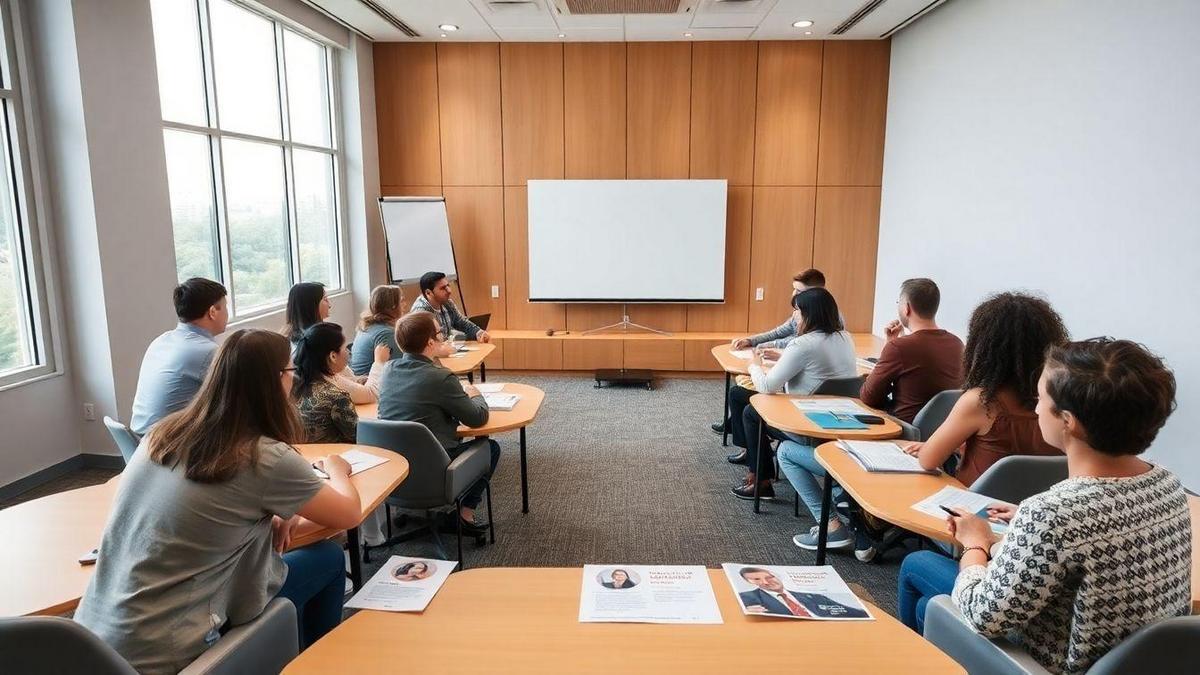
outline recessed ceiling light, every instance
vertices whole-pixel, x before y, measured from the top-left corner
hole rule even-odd
[[[559,35],[558,33],[558,38],[565,38],[565,34],[561,33]]]
[[[452,24],[441,24],[438,29],[449,32],[457,31],[460,28],[456,25]]]
[[[792,24],[793,27],[800,28],[804,28],[812,26],[814,22],[810,20],[798,20]]]
[[[441,32],[440,37],[445,38],[447,37],[447,35],[446,33],[442,33]]]
[[[812,35],[812,31],[805,31],[804,34],[807,35]]]
[[[689,37],[689,38],[693,36],[693,34],[689,32],[685,32],[687,33],[684,33],[684,37]]]

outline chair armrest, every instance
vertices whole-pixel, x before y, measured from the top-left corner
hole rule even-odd
[[[990,639],[977,633],[962,615],[948,594],[934,597],[927,603],[924,624],[924,637],[957,662],[973,675],[1050,675],[1048,671],[1041,666],[1025,651],[1004,639]]]
[[[455,458],[446,469],[446,495],[447,501],[453,501],[465,492],[490,470],[490,447],[487,439],[477,439],[467,443],[468,447]]]
[[[278,673],[299,654],[297,619],[295,607],[288,599],[276,598],[269,603],[261,614],[251,622],[232,628],[198,658],[181,671],[181,675],[235,675],[243,673]]]

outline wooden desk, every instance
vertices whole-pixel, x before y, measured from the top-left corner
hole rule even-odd
[[[473,372],[477,366],[480,370],[480,382],[486,382],[486,368],[484,361],[496,348],[494,344],[471,341],[463,343],[471,351],[459,352],[462,356],[446,357],[439,357],[439,363],[457,375],[467,375],[469,381],[473,382]]]
[[[120,475],[103,484],[59,493],[13,506],[0,512],[0,540],[9,543],[0,548],[0,567],[10,580],[0,588],[0,616],[55,615],[74,610],[87,586],[96,567],[80,565],[77,558],[99,545],[118,488]],[[362,520],[408,475],[408,463],[403,457],[379,448],[338,444],[298,446],[306,458],[313,459],[354,447],[369,453],[388,457],[391,461],[351,478],[362,498]],[[332,536],[337,532],[308,523],[299,529],[292,541],[292,549]],[[350,555],[352,563],[358,556]]]
[[[837,622],[787,620],[743,615],[722,570],[708,570],[724,625],[690,625],[579,623],[578,614],[582,569],[576,568],[477,568],[453,574],[422,614],[360,611],[301,654],[283,672],[293,675],[341,672],[387,672],[400,663],[420,664],[421,671],[433,674],[486,672],[503,673],[677,673],[725,675],[747,669],[748,658],[780,658],[807,671],[826,673],[964,673],[963,669],[931,644],[878,608],[867,604],[876,620]],[[471,656],[461,649],[464,622],[470,625]],[[752,645],[771,645],[783,648],[782,654],[755,653]]]
[[[528,513],[528,491],[526,427],[536,418],[545,396],[543,391],[530,385],[511,383],[502,384],[504,393],[514,393],[520,395],[520,399],[511,411],[490,411],[488,422],[484,426],[473,428],[461,425],[457,429],[458,438],[467,438],[489,436],[515,429],[519,430],[519,445],[522,499],[522,513]],[[356,409],[358,417],[372,419],[378,417],[378,404],[357,404]]]

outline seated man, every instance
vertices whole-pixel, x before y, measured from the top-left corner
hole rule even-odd
[[[903,281],[897,306],[899,318],[889,323],[885,330],[887,342],[875,367],[864,383],[859,397],[867,406],[889,409],[894,416],[909,423],[929,400],[942,391],[961,388],[963,380],[962,365],[963,343],[957,336],[938,327],[935,318],[940,302],[940,290],[931,279],[917,278]]]
[[[452,459],[463,451],[464,445],[455,433],[460,423],[470,427],[481,427],[489,420],[489,410],[482,395],[473,385],[464,385],[450,370],[433,361],[443,347],[435,317],[427,312],[415,312],[400,318],[395,327],[396,343],[403,352],[403,357],[388,362],[384,368],[379,393],[378,416],[385,420],[418,422],[425,425],[442,445]],[[484,529],[474,524],[475,510],[483,493],[482,483],[464,495],[459,515],[464,532],[473,536],[484,533]],[[495,470],[500,454],[500,445],[490,438],[491,471]]]
[[[152,342],[144,355],[132,409],[130,428],[137,436],[145,435],[154,424],[168,414],[186,407],[199,390],[218,347],[214,337],[225,330],[229,317],[226,288],[219,283],[203,278],[192,278],[175,287],[173,295],[174,306],[179,323],[176,328],[161,335]]]
[[[823,594],[811,593],[789,590],[770,570],[754,567],[744,567],[739,572],[743,579],[759,588],[739,593],[741,600],[748,611],[765,614],[820,618],[868,618],[866,610],[848,606],[838,602]]]
[[[462,315],[451,299],[450,284],[443,272],[427,272],[420,277],[419,286],[422,296],[414,301],[409,313],[426,312],[435,316],[442,338],[449,340],[452,330],[457,330],[465,334],[468,340],[476,340],[484,344],[491,340],[488,333]]]

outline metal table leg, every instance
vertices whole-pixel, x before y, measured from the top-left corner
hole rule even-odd
[[[526,431],[526,427],[519,428],[519,441],[522,499],[522,513],[529,513],[528,501],[527,474]]]
[[[833,481],[832,476],[827,473],[825,477],[822,498],[821,514],[818,533],[818,544],[816,560],[816,565],[820,566],[825,564],[826,550],[828,534],[828,526],[831,509]]]
[[[728,371],[725,374],[725,387],[724,406],[722,418],[723,420],[722,447],[727,447],[730,428],[730,413],[729,415],[730,405],[731,375]]]
[[[766,424],[759,416],[757,435],[757,447],[755,471],[754,482],[754,513],[760,513],[760,489],[764,448],[766,437]]]
[[[469,383],[474,384],[474,376],[473,371],[468,371],[466,374]]]
[[[486,383],[486,367],[485,363],[481,362],[480,365],[480,383]]]
[[[362,553],[360,542],[360,529],[357,527],[347,530],[347,539],[349,551],[350,577],[354,591],[358,591],[362,586],[362,561],[361,557]]]

